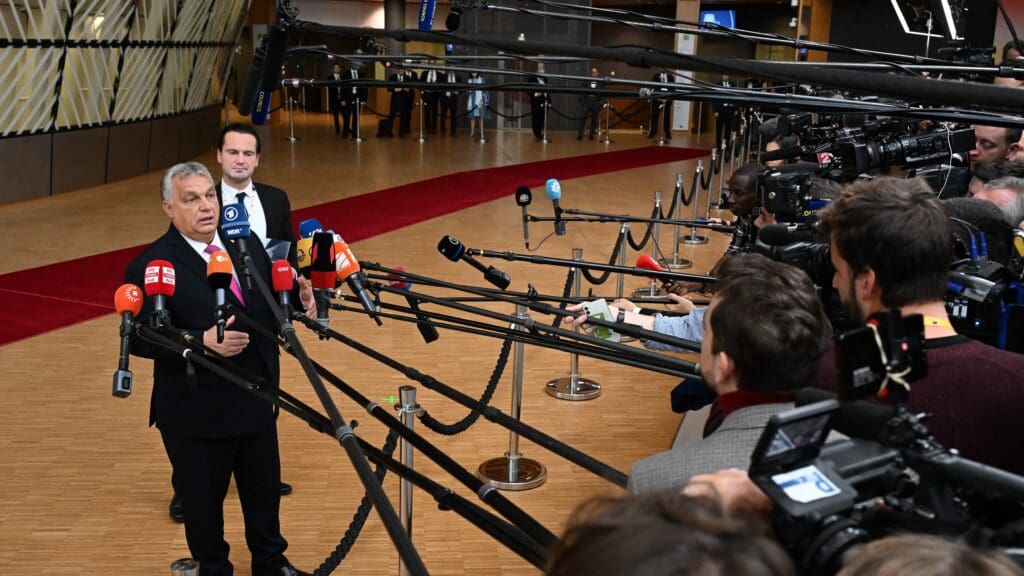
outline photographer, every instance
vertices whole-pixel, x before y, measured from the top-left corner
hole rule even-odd
[[[944,447],[957,449],[965,457],[1019,474],[1024,472],[1024,452],[1007,448],[1004,439],[1020,436],[1019,418],[1024,409],[1024,398],[1019,389],[1020,376],[1024,371],[1024,356],[994,348],[957,334],[948,318],[943,300],[947,287],[947,278],[953,256],[951,223],[940,201],[922,179],[879,178],[851,184],[841,197],[820,213],[819,232],[830,243],[832,263],[836,271],[833,282],[848,318],[861,325],[872,314],[886,308],[899,308],[904,315],[920,314],[924,317],[928,373],[910,386],[908,410],[932,414],[926,425]],[[830,389],[838,387],[834,351],[824,359],[815,385]]]
[[[705,333],[700,356],[701,371],[706,385],[716,393],[724,418],[720,426],[704,440],[639,461],[632,467],[628,488],[633,493],[646,493],[665,488],[683,486],[693,475],[725,468],[746,467],[765,423],[771,415],[792,408],[792,393],[809,384],[828,345],[830,329],[819,299],[809,278],[798,269],[754,254],[733,256],[722,265],[716,293],[704,317]]]

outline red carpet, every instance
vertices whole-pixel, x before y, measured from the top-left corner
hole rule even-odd
[[[456,173],[293,211],[294,223],[313,217],[342,233],[348,242],[354,242],[513,194],[518,186],[539,187],[549,178],[564,180],[690,159],[708,155],[704,150],[655,146]],[[113,312],[113,291],[122,281],[124,268],[144,247],[138,246],[7,274],[0,276],[0,297],[4,304],[0,312],[0,345],[71,325]],[[384,207],[389,207],[387,218],[380,218]],[[154,231],[154,238],[163,231]]]

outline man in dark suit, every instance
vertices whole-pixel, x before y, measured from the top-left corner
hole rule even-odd
[[[543,140],[544,136],[544,118],[546,113],[545,106],[550,99],[549,94],[539,88],[546,85],[546,79],[542,76],[545,72],[543,63],[538,63],[537,68],[537,75],[530,77],[529,81],[539,85],[537,90],[530,92],[531,118],[532,129],[535,140]]]
[[[459,92],[455,90],[447,89],[440,96],[440,119],[441,131],[443,134],[447,117],[449,119],[450,133],[452,136],[456,136],[456,112],[458,109]],[[452,84],[461,82],[463,80],[453,71],[445,71],[441,73],[441,81],[445,83]]]
[[[600,124],[599,115],[605,101],[603,97],[595,91],[603,87],[603,83],[599,78],[599,72],[596,67],[592,67],[590,71],[590,79],[585,86],[596,92],[583,94],[579,96],[579,101],[581,108],[582,116],[579,121],[577,140],[582,140],[583,134],[586,127],[587,119],[590,118],[590,124],[589,139],[593,140]]]
[[[411,132],[411,113],[415,97],[413,88],[400,86],[392,86],[387,89],[392,95],[389,118],[393,128],[395,116],[400,118],[399,130],[399,136],[403,137]],[[400,67],[397,72],[392,74],[389,78],[392,82],[405,83],[415,82],[416,76],[404,67]]]
[[[289,241],[288,260],[297,269],[296,237],[292,229],[290,203],[287,195],[283,190],[263,184],[255,184],[251,178],[259,162],[260,144],[258,135],[249,124],[230,124],[222,130],[218,141],[217,158],[223,172],[222,181],[215,186],[219,206],[239,202],[246,206],[252,230],[260,239]],[[169,507],[169,515],[177,522],[184,522],[184,510],[179,498],[175,494]],[[300,276],[299,283],[304,302],[313,295],[311,287],[306,279]],[[281,495],[289,495],[292,490],[291,484],[281,483]]]
[[[432,134],[436,132],[438,116],[438,106],[441,93],[435,90],[427,90],[425,89],[421,91],[421,98],[424,108],[424,129]],[[443,72],[432,69],[422,71],[420,78],[421,82],[433,84],[443,80],[442,76]]]
[[[347,103],[344,97],[345,87],[339,84],[336,84],[328,87],[329,101],[329,105],[333,118],[336,133],[342,133],[339,115],[345,115],[345,129],[343,137],[347,138],[349,130],[348,128]],[[327,81],[339,81],[343,78],[340,64],[334,64],[332,68],[332,74],[328,76]]]
[[[653,139],[658,133],[658,128],[659,116],[662,120],[662,129],[665,140],[671,140],[671,110],[672,100],[654,97],[651,101],[651,108],[650,127],[647,136]],[[670,84],[671,82],[668,73],[663,71],[651,77],[653,81],[663,84]],[[670,89],[667,87],[657,89],[653,95],[657,96],[661,93],[667,93]]]
[[[149,420],[158,427],[173,470],[172,481],[184,507],[186,537],[192,556],[200,563],[200,576],[230,576],[234,569],[228,558],[229,545],[223,539],[223,503],[232,475],[237,487],[245,523],[246,540],[252,556],[253,576],[294,576],[306,574],[293,568],[284,554],[288,544],[279,531],[280,470],[275,411],[271,404],[195,365],[191,377],[186,359],[139,338],[133,338],[132,353],[153,360],[154,383]],[[161,182],[164,212],[170,218],[171,228],[129,264],[124,280],[143,286],[147,263],[155,259],[168,260],[175,268],[175,292],[166,304],[172,324],[178,329],[256,377],[265,391],[276,392],[279,382],[278,344],[230,318],[222,342],[217,342],[215,322],[215,295],[206,278],[206,266],[213,252],[226,249],[237,271],[242,263],[236,249],[218,234],[219,206],[213,180],[203,164],[188,162],[169,168]],[[233,305],[245,309],[247,315],[266,329],[277,331],[272,310],[256,291],[243,291],[236,274],[226,298]],[[269,259],[259,238],[252,234],[247,245],[252,259],[251,273],[271,283]],[[146,316],[153,308],[148,300],[139,315]]]
[[[720,149],[723,139],[727,140],[731,137],[731,133],[733,129],[735,115],[737,110],[736,105],[728,102],[714,102],[712,106],[716,123],[716,149]],[[733,87],[729,74],[722,74],[720,86],[727,88]]]
[[[341,93],[344,103],[342,110],[342,114],[344,125],[343,134],[343,138],[349,135],[355,137],[357,134],[356,126],[359,121],[357,114],[359,113],[357,102],[366,103],[368,95],[368,90],[365,86],[361,87],[353,86],[344,86]],[[362,77],[357,67],[362,65],[353,62],[353,66],[344,74],[343,78],[347,80],[357,80]]]

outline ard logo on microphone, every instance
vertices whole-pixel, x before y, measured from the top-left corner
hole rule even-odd
[[[234,222],[239,219],[240,211],[233,206],[225,207],[224,216],[225,222]]]

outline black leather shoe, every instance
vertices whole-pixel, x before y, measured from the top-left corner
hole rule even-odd
[[[293,489],[291,485],[282,481],[280,484],[280,492],[282,496],[286,496],[292,493]]]
[[[169,515],[173,522],[180,523],[184,523],[184,512],[182,503],[176,492],[173,496],[169,506]]]
[[[289,564],[275,570],[254,572],[254,576],[313,576],[309,573],[300,571]]]

